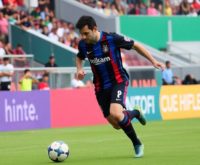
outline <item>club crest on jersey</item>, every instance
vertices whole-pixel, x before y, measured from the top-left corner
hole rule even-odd
[[[106,53],[110,50],[109,49],[107,45],[103,45],[102,48],[103,48],[103,52]]]

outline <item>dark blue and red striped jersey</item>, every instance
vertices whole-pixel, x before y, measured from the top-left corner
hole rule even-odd
[[[134,41],[119,35],[115,33],[111,33],[101,32],[100,38],[98,42],[94,44],[88,44],[83,40],[82,39],[79,43],[79,51],[77,55],[80,59],[84,60],[86,57],[89,60],[94,77],[93,81],[95,86],[95,90],[98,91],[109,88],[113,85],[127,81],[128,81],[129,78],[127,73],[122,64],[122,62],[120,48],[128,49],[128,50],[132,48],[134,43]]]

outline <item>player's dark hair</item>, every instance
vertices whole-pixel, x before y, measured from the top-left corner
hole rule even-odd
[[[93,17],[89,16],[81,16],[78,21],[76,25],[76,29],[77,28],[80,30],[85,26],[87,25],[89,29],[93,30],[93,29],[96,25],[97,27],[96,22]]]

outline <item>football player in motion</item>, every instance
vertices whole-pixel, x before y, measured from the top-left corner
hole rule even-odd
[[[138,43],[134,41],[114,33],[107,33],[103,31],[99,31],[97,27],[96,21],[90,16],[83,16],[79,18],[76,26],[79,30],[81,37],[78,47],[79,51],[76,58],[77,75],[80,80],[84,79],[85,73],[83,67],[83,61],[86,57],[89,60],[93,74],[93,81],[95,88],[95,92],[97,100],[107,121],[116,129],[122,129],[132,142],[135,153],[135,157],[142,157],[144,154],[144,146],[138,137],[135,131],[131,122],[132,118],[137,118],[142,125],[146,125],[146,121],[141,111],[139,106],[135,107],[134,106],[134,110],[126,110],[125,103],[126,96],[129,79],[128,75],[125,69],[123,68],[122,63],[120,48],[128,49],[134,49],[140,54],[149,60],[155,68],[164,69],[164,65],[156,60],[152,56],[143,46]]]

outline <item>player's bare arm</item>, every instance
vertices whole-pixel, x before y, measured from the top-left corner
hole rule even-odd
[[[154,58],[153,57],[145,48],[143,48],[145,47],[140,44],[136,42],[134,42],[133,49],[134,49],[140,54],[146,58],[152,63],[155,68],[164,70],[165,67],[164,64],[163,64],[159,62]]]
[[[78,57],[76,57],[76,62],[77,72],[77,76],[79,80],[80,80],[84,79],[85,73],[83,69],[83,60],[82,60]]]

